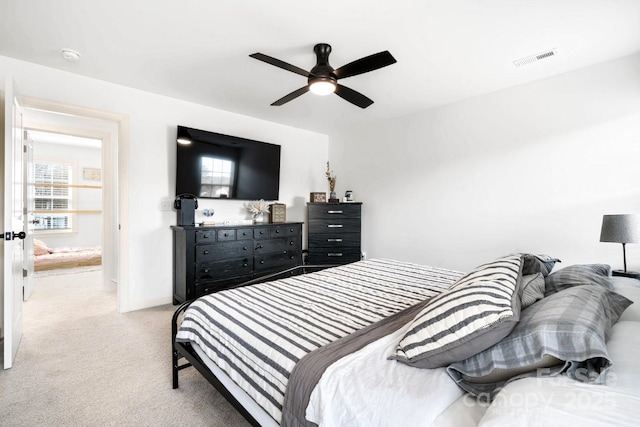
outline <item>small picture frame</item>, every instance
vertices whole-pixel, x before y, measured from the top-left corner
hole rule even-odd
[[[274,203],[270,205],[270,223],[286,223],[286,205],[284,204]]]
[[[83,175],[83,179],[87,180],[96,181],[101,181],[102,178],[101,173],[101,169],[99,168],[92,168],[86,167],[82,169]]]
[[[326,193],[324,192],[311,192],[310,195],[310,202],[315,203],[326,203]]]

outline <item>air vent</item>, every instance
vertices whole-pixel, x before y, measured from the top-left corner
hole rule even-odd
[[[514,66],[518,67],[530,64],[537,61],[552,57],[557,55],[557,49],[555,48],[550,50],[534,55],[527,57],[514,61]]]

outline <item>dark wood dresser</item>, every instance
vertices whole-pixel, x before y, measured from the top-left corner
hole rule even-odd
[[[350,202],[352,203],[308,203],[308,264],[345,264],[361,260],[361,203]]]
[[[173,226],[174,244],[174,304],[193,299],[271,273],[302,264],[302,223],[298,222],[289,223],[224,226]]]

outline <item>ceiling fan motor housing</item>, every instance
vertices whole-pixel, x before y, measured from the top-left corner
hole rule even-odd
[[[329,63],[329,55],[331,52],[331,45],[324,43],[314,45],[314,52],[316,53],[317,61],[316,65],[310,70],[308,81],[309,84],[322,81],[331,83],[335,85],[337,84],[337,78],[334,72],[334,68]]]

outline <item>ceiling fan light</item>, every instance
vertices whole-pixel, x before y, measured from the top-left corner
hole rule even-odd
[[[309,87],[310,91],[317,95],[324,96],[334,92],[336,88],[336,84],[330,80],[318,80],[311,83]]]

